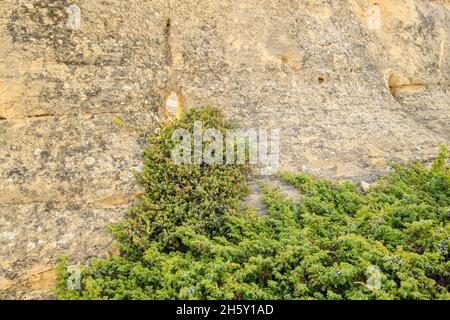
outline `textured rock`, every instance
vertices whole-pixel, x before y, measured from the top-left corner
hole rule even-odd
[[[140,194],[129,171],[140,166],[145,132],[151,131],[164,116],[164,99],[172,92],[177,92],[185,108],[209,104],[222,108],[227,115],[243,126],[281,128],[281,161],[283,169],[305,171],[327,177],[370,181],[387,169],[391,161],[428,160],[436,154],[439,143],[449,143],[449,60],[448,43],[450,35],[449,1],[411,0],[379,0],[376,5],[364,0],[195,1],[161,0],[122,1],[58,0],[1,0],[0,13],[0,297],[15,298],[49,297],[46,291],[54,278],[52,269],[60,254],[65,253],[82,263],[92,257],[108,255],[110,239],[103,226],[120,219],[127,206]]]

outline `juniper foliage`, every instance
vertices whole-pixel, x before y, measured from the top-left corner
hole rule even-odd
[[[280,191],[263,184],[264,200],[271,215],[259,215],[251,209],[244,209],[241,204],[247,192],[246,179],[248,168],[242,165],[175,165],[171,159],[170,152],[176,142],[170,140],[174,129],[180,127],[192,130],[194,121],[201,120],[205,127],[219,128],[223,131],[232,127],[215,108],[194,109],[150,138],[144,153],[144,171],[136,177],[145,191],[144,197],[130,209],[124,221],[111,228],[122,254],[106,259],[97,259],[82,268],[81,290],[70,290],[66,287],[68,259],[63,259],[59,267],[59,283],[57,291],[59,299],[449,299],[450,269],[449,255],[450,239],[450,179],[447,150],[445,146],[430,169],[417,162],[406,167],[394,165],[393,170],[366,193],[362,193],[352,182],[341,183],[300,174],[280,173],[279,178],[291,184],[301,192],[301,199],[297,202],[282,195]]]

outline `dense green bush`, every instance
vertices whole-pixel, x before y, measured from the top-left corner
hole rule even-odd
[[[215,109],[191,110],[181,120],[161,129],[160,133],[151,137],[144,154],[145,170],[136,176],[146,192],[143,199],[131,208],[126,219],[112,228],[121,252],[120,256],[94,261],[82,269],[82,290],[66,290],[67,259],[60,264],[58,295],[60,299],[449,299],[450,267],[449,257],[450,235],[449,219],[450,209],[448,154],[444,148],[430,170],[419,164],[411,164],[406,168],[396,165],[388,176],[380,181],[364,195],[350,182],[341,183],[313,178],[302,174],[281,173],[279,177],[300,190],[302,196],[299,202],[283,197],[280,192],[266,185],[262,185],[270,215],[259,215],[250,209],[241,209],[241,203],[246,193],[246,167],[234,165],[175,165],[170,157],[172,131],[177,127],[191,128],[194,120],[203,120],[205,127],[227,128],[231,127]]]

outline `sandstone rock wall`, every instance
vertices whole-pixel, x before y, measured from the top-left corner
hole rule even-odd
[[[449,143],[450,97],[449,71],[450,1],[410,0],[341,0],[251,0],[221,1],[141,0],[131,1],[109,0],[0,0],[0,297],[9,298],[49,297],[47,290],[54,280],[53,266],[62,252],[80,261],[108,254],[110,238],[103,227],[121,218],[127,206],[140,194],[129,171],[139,166],[146,133],[151,131],[163,116],[164,99],[170,90],[179,90],[185,107],[212,105],[222,108],[227,115],[243,126],[281,128],[281,159],[283,169],[305,171],[327,177],[368,181],[386,170],[391,161],[426,160],[434,156],[440,143]],[[79,21],[76,15],[72,5],[79,7]]]

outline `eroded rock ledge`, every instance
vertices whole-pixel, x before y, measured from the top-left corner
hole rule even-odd
[[[65,253],[81,261],[108,254],[111,241],[103,226],[118,220],[139,192],[130,173],[141,162],[140,153],[145,143],[144,132],[152,130],[163,116],[163,100],[174,87],[182,94],[184,107],[215,105],[242,126],[281,128],[282,169],[294,171],[300,170],[328,177],[369,181],[387,169],[391,161],[426,160],[437,154],[437,144],[449,142],[449,2],[424,0],[381,0],[375,5],[365,0],[277,1],[212,1],[144,0],[140,1],[40,0],[3,0],[0,9],[0,247],[0,298],[26,298],[47,297],[54,275],[52,269],[60,254]],[[380,15],[380,26],[372,24],[374,11]]]

